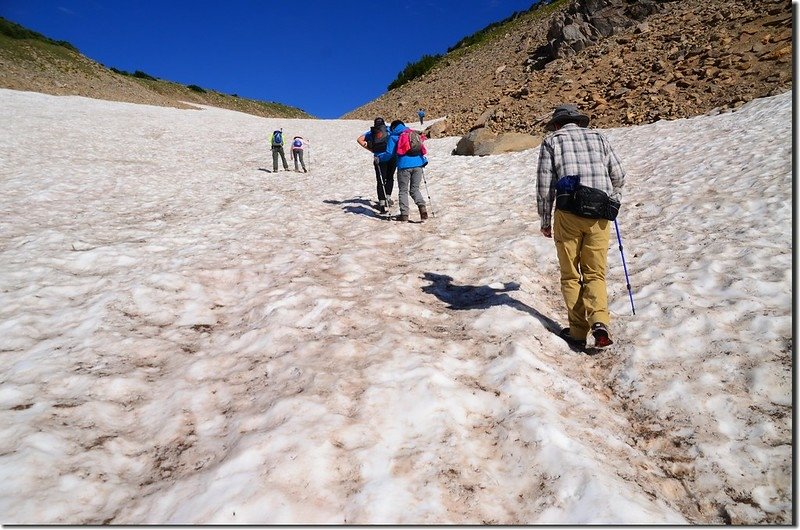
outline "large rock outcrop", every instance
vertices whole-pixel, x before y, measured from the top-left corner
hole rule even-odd
[[[349,118],[370,119],[377,114],[413,121],[420,106],[432,117],[448,115],[448,135],[461,136],[480,123],[495,133],[511,131],[540,134],[554,107],[563,102],[575,103],[591,117],[593,126],[610,127],[648,123],[663,119],[676,119],[735,108],[752,99],[784,92],[792,88],[792,8],[786,0],[571,0],[549,11],[552,6],[517,18],[497,33],[493,40],[451,53],[436,68],[419,78],[345,115]]]
[[[585,0],[581,2],[574,2],[556,14],[551,21],[547,34],[547,42],[537,49],[528,61],[528,65],[539,70],[552,60],[567,58],[595,44],[602,39],[609,37],[633,26],[659,11],[659,4],[653,0],[637,0],[632,5],[612,0]]]
[[[541,144],[541,137],[536,137],[528,134],[511,132],[498,134],[484,127],[479,127],[468,133],[458,142],[453,154],[472,156],[483,156],[511,152],[515,152],[535,148]]]

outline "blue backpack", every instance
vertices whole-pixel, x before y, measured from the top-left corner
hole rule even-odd
[[[283,145],[282,132],[280,131],[276,131],[273,133],[272,144],[274,146],[281,146]]]
[[[292,146],[295,148],[301,148],[303,144],[301,139],[297,138],[293,141],[293,142]]]

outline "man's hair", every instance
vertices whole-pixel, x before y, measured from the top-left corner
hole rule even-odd
[[[390,128],[393,129],[397,127],[399,125],[404,125],[404,122],[401,120],[395,120],[391,122]]]
[[[385,125],[384,119],[381,117],[376,117],[374,120],[374,126],[378,126]]]

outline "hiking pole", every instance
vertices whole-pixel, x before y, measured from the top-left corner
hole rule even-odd
[[[424,184],[425,184],[426,193],[428,197],[428,204],[430,205],[431,209],[431,214],[435,219],[435,214],[429,192],[426,177],[425,179],[425,175],[424,168],[422,172],[423,180]]]
[[[380,178],[381,184],[382,189],[384,193],[384,201],[385,203],[384,208],[387,214],[389,214],[389,197],[387,196],[385,182],[382,169],[378,160],[377,157],[373,157],[373,161],[378,171],[378,174]],[[378,200],[380,206],[380,197],[379,195]]]
[[[617,221],[615,218],[614,223],[615,227],[623,266],[624,272],[626,279],[626,286],[629,294],[632,311],[633,315],[635,315],[634,301],[633,300],[632,291],[627,269],[626,265],[620,233]]]

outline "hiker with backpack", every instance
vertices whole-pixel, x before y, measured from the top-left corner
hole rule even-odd
[[[587,129],[589,117],[579,112],[575,105],[559,105],[555,110],[551,119],[544,128],[551,133],[541,143],[537,173],[537,203],[542,235],[548,238],[554,238],[560,267],[561,289],[567,308],[569,327],[562,330],[560,336],[569,343],[584,348],[590,331],[596,349],[606,348],[613,343],[609,330],[610,320],[607,297],[606,274],[611,222],[616,219],[625,178],[625,174],[620,162],[606,138],[599,131]],[[551,214],[555,201],[555,210],[551,225]]]
[[[381,161],[388,160],[396,157],[398,188],[398,200],[400,207],[400,214],[394,218],[398,222],[409,222],[409,193],[418,207],[421,221],[428,218],[426,203],[420,189],[420,185],[424,178],[424,168],[428,162],[426,156],[427,150],[424,144],[425,136],[409,128],[400,120],[396,120],[391,123],[389,138],[386,151],[378,156]]]
[[[294,163],[294,170],[299,173],[298,160],[303,169],[303,172],[307,172],[307,170],[303,159],[303,155],[306,144],[306,141],[300,136],[294,136],[291,147],[292,158]]]
[[[425,112],[420,108],[417,113],[419,118],[420,124],[422,127],[424,119],[425,115]]]
[[[373,153],[373,164],[376,176],[376,186],[378,198],[378,206],[380,213],[385,214],[392,203],[391,196],[394,186],[394,175],[396,168],[396,162],[394,158],[386,160],[381,160],[378,156],[385,151],[388,144],[390,134],[383,118],[377,116],[371,129],[358,137],[357,142],[359,145]]]
[[[278,157],[280,156],[285,171],[288,171],[289,169],[285,155],[284,148],[283,131],[282,129],[274,131],[271,137],[271,147],[273,163],[273,172],[278,172]]]

